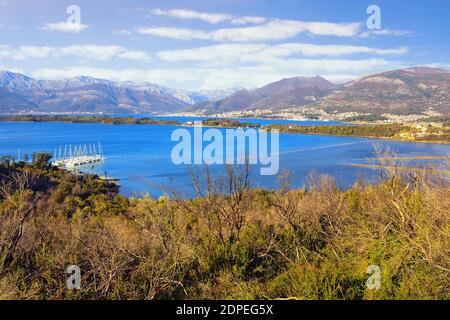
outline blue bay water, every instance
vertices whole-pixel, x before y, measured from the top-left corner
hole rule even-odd
[[[190,176],[185,165],[173,165],[170,155],[175,142],[171,142],[171,133],[180,127],[168,125],[117,125],[95,124],[0,122],[0,155],[16,155],[19,147],[21,155],[39,151],[54,152],[59,146],[101,143],[107,160],[93,167],[84,166],[83,171],[104,175],[106,170],[108,176],[121,179],[121,192],[126,195],[140,194],[148,192],[155,197],[163,194],[162,185],[172,186],[187,196],[193,196]],[[384,149],[388,148],[401,156],[450,156],[450,145],[399,142],[365,138],[310,135],[280,134],[280,171],[285,169],[292,172],[295,186],[305,185],[308,174],[312,172],[334,176],[341,187],[346,188],[350,186],[358,179],[363,177],[374,179],[376,174],[373,170],[360,167],[352,167],[347,164],[366,163],[365,159],[375,157],[374,144],[378,144]],[[259,167],[253,169],[252,181],[254,186],[269,188],[277,188],[276,176],[259,176]],[[286,123],[309,124],[319,124],[316,122],[300,122],[292,121]],[[212,167],[213,172],[217,173],[222,170],[223,166]],[[245,119],[245,121],[263,122],[255,119]],[[177,119],[187,121],[198,120],[189,118]],[[281,121],[265,120],[264,124]],[[185,127],[192,133],[193,127]]]

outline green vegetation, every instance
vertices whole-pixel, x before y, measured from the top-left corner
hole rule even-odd
[[[202,121],[202,125],[205,126],[211,127],[230,128],[256,128],[260,127],[260,125],[251,123],[243,122],[235,120],[227,119],[207,119]]]
[[[5,155],[0,157],[0,165],[7,167],[14,163],[15,159],[15,158],[9,155]]]
[[[49,168],[50,166],[50,160],[52,159],[53,155],[49,153],[43,152],[36,152],[32,154],[32,165],[37,168],[44,170]]]
[[[448,126],[450,126],[450,116],[434,116],[426,118],[422,121],[427,122],[434,122],[443,123],[447,125]]]
[[[450,143],[450,123],[445,121],[443,127],[430,126],[426,129],[415,127],[415,125],[389,124],[336,125],[301,126],[295,125],[275,124],[263,126],[256,124],[227,119],[207,119],[202,121],[202,126],[225,128],[261,128],[270,130],[275,129],[288,133],[333,135],[352,136],[393,139],[407,141],[415,141],[445,143]],[[109,124],[130,124],[151,125],[155,124],[166,125],[182,125],[181,122],[174,120],[158,120],[147,118],[121,117],[101,116],[79,116],[57,115],[21,115],[19,116],[0,116],[0,121],[44,122],[96,123]]]
[[[450,244],[450,187],[435,177],[415,175],[412,180],[404,171],[392,169],[383,174],[378,184],[370,185],[360,181],[347,191],[339,189],[331,178],[311,176],[309,189],[291,189],[287,172],[280,176],[280,190],[271,191],[250,188],[247,167],[229,168],[226,176],[214,181],[208,171],[191,171],[198,198],[184,199],[177,196],[158,198],[126,198],[117,194],[117,187],[88,175],[75,175],[35,161],[33,165],[18,163],[0,165],[0,298],[45,299],[266,299],[286,298],[307,299],[449,299]],[[65,269],[74,263],[82,269],[82,286],[80,290],[66,290]],[[368,290],[366,270],[371,264],[381,267],[381,289]],[[202,192],[199,187],[202,181],[209,187]]]
[[[442,143],[450,143],[450,126],[446,125],[440,127],[436,127],[420,128],[413,125],[389,124],[346,125],[331,125],[309,126],[271,124],[271,125],[263,127],[267,129],[276,129],[286,133],[311,134],[333,135],[344,136],[353,136],[377,138],[384,138],[408,141],[418,141]]]
[[[90,123],[113,124],[160,124],[179,125],[180,123],[175,120],[159,120],[148,118],[144,118],[124,117],[118,116],[114,117],[110,116],[95,116],[63,115],[18,115],[16,116],[0,116],[0,121],[21,122],[58,122],[81,123]]]
[[[268,126],[271,129],[278,129],[283,132],[306,134],[317,134],[336,135],[351,136],[374,137],[394,137],[407,127],[400,125],[331,125],[309,126],[287,125],[282,125],[275,124]]]

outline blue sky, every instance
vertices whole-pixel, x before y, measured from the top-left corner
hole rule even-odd
[[[84,75],[120,81],[151,82],[182,89],[216,89],[237,86],[256,87],[285,77],[319,75],[333,81],[348,80],[365,74],[418,65],[429,65],[450,69],[450,0],[409,1],[403,0],[373,1],[357,0],[316,0],[312,1],[290,0],[230,0],[186,1],[52,0],[0,0],[0,68],[20,72],[41,79],[59,79]],[[369,16],[366,11],[369,5],[377,5],[381,11],[381,30],[368,30],[366,22]],[[80,24],[74,19],[67,22],[70,15],[66,11],[71,4],[80,8]]]

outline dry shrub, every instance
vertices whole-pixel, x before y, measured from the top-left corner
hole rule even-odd
[[[427,172],[410,173],[401,169],[391,155],[384,156],[390,162],[387,172],[381,164],[380,181],[371,185],[362,180],[346,191],[339,188],[332,178],[312,174],[307,189],[293,189],[290,184],[291,175],[285,171],[280,179],[280,189],[271,191],[251,188],[248,167],[228,168],[224,176],[214,179],[208,169],[193,174],[194,186],[200,197],[194,199],[160,197],[159,201],[148,197],[128,200],[118,196],[103,184],[91,179],[75,179],[60,172],[50,172],[52,184],[47,190],[37,190],[33,184],[33,176],[25,170],[1,180],[0,209],[0,298],[49,299],[221,299],[229,298],[246,299],[282,298],[293,299],[448,299],[450,290],[450,189],[447,181]],[[72,264],[80,266],[82,273],[82,289],[73,291],[67,290],[65,269]],[[380,290],[369,290],[365,284],[367,279],[366,268],[371,265],[379,265],[382,272],[382,285]]]

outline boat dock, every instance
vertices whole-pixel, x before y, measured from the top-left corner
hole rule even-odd
[[[69,170],[74,170],[78,167],[84,165],[101,162],[105,160],[100,143],[99,142],[98,147],[94,144],[74,146],[72,149],[72,145],[65,145],[63,150],[62,146],[59,147],[59,151],[58,154],[55,148],[54,159],[51,165]]]
[[[120,179],[108,177],[106,176],[99,176],[99,179],[106,182],[112,183],[118,186],[120,186]]]

